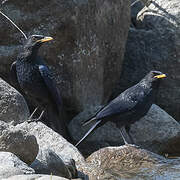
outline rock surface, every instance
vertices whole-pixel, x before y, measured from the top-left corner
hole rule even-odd
[[[35,173],[33,169],[29,167],[23,162],[13,154],[9,152],[0,152],[0,179],[9,177],[15,175],[27,174],[31,174]]]
[[[156,0],[151,3],[148,7],[139,12],[135,26],[137,28],[130,28],[130,29],[126,46],[125,58],[124,59],[121,77],[118,89],[115,94],[118,94],[134,84],[144,77],[143,76],[151,70],[159,70],[167,74],[167,79],[162,82],[158,96],[156,104],[160,105],[164,109],[170,114],[177,120],[180,121],[180,100],[179,102],[180,96],[179,90],[180,84],[180,65],[179,61],[180,57],[180,17],[179,0]]]
[[[40,34],[49,35],[55,38],[53,42],[44,46],[41,53],[47,60],[53,70],[55,76],[64,98],[70,108],[74,111],[80,111],[90,104],[98,105],[107,102],[118,79],[120,75],[124,52],[130,21],[130,0],[116,0],[112,1],[106,0],[80,0],[76,1],[72,0],[67,1],[65,0],[38,0],[40,1],[33,0],[28,2],[25,0],[17,0],[15,1],[5,1],[1,6],[2,11],[6,14],[24,30],[26,34]],[[0,28],[0,33],[3,37],[0,49],[0,58],[1,64],[0,73],[8,78],[8,74],[10,65],[16,58],[20,43],[18,41],[22,36],[4,17],[0,16],[1,23]]]
[[[169,160],[163,157],[140,148],[136,146],[129,145],[125,145],[120,147],[110,147],[104,148],[90,155],[87,159],[88,166],[92,168],[90,176],[96,177],[96,179],[124,179],[122,180],[129,179],[137,180],[152,179],[160,180],[165,179],[180,179],[179,165],[180,159],[174,160]],[[90,172],[83,172],[88,174]]]
[[[178,153],[180,153],[179,148],[180,150],[180,124],[168,114],[158,106],[153,104],[150,110],[147,115],[138,122],[135,123],[131,126],[130,133],[134,139],[135,140],[135,144],[139,145],[144,148],[156,153],[180,154]]]
[[[39,145],[39,152],[34,163],[33,162],[32,166],[36,171],[39,168],[49,167],[50,163],[54,164],[54,160],[53,159],[49,159],[49,156],[45,156],[47,152],[54,152],[52,153],[57,155],[54,156],[59,156],[59,159],[55,159],[60,162],[60,158],[62,160],[70,172],[72,177],[76,176],[76,170],[72,162],[72,159],[74,159],[76,164],[77,170],[82,167],[85,166],[85,162],[84,158],[80,153],[76,147],[75,147],[67,141],[60,135],[55,132],[42,123],[41,122],[35,123],[26,123],[26,122],[16,126],[30,132],[32,134],[37,138],[37,141]],[[47,168],[46,173],[48,170]]]
[[[35,159],[38,153],[39,148],[38,147],[37,141],[34,135],[30,135],[27,131],[24,131],[14,126],[9,126],[5,123],[2,121],[0,121],[0,151],[10,152],[14,154],[18,157],[24,162],[30,165]]]
[[[33,175],[18,175],[7,178],[1,179],[4,180],[52,180],[50,179],[55,180],[69,180],[65,178],[52,175],[35,174]],[[76,180],[78,180],[77,178]]]
[[[50,174],[52,173],[54,175],[64,177],[70,179],[72,179],[73,176],[77,176],[76,168],[75,166],[73,167],[75,171],[74,174],[70,174],[72,173],[64,163],[62,159],[53,151],[48,149],[45,149],[39,153],[39,159],[41,159],[41,162],[37,160],[33,162],[31,166],[36,172],[36,173],[41,174]],[[42,162],[44,163],[41,163]]]
[[[180,143],[180,125],[169,115],[159,107],[153,104],[147,115],[143,118],[135,123],[136,124],[131,125],[130,133],[133,138],[136,144],[142,147],[152,151],[156,153],[166,153],[164,152],[173,153],[180,153],[179,149]],[[113,145],[117,146],[123,144],[123,142],[120,131],[115,125],[115,124],[111,122],[107,122],[107,123],[98,129],[89,136],[79,147],[83,154],[89,154],[93,151],[106,146]],[[88,131],[92,124],[82,127],[82,122],[93,116],[101,107],[96,107],[83,112],[76,116],[71,122],[69,126],[69,132],[72,132],[71,136],[77,141]]]
[[[29,110],[27,105],[22,95],[16,90],[7,83],[2,79],[0,77],[0,121],[4,121],[7,123],[9,123],[15,125],[19,123],[23,122],[28,118],[29,114]]]

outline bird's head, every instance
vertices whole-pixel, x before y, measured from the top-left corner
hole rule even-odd
[[[157,81],[161,79],[166,77],[166,75],[159,71],[150,71],[147,76],[150,80],[151,78],[151,81]]]
[[[41,35],[31,35],[26,41],[24,45],[24,48],[32,51],[37,51],[41,45],[45,42],[47,42],[53,40],[53,39],[52,37],[48,37]]]
[[[166,75],[159,71],[151,71],[142,79],[142,83],[146,84],[149,85],[147,84],[158,85],[160,81],[160,80],[166,77]]]

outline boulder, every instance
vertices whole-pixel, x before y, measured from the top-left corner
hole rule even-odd
[[[142,118],[142,119],[131,125],[130,133],[133,138],[134,142],[142,147],[152,151],[156,153],[180,153],[179,149],[180,145],[180,127],[179,123],[163,110],[159,107],[157,105],[153,104],[146,116]],[[122,139],[120,131],[113,122],[108,122],[96,130],[83,142],[79,145],[79,149],[86,155],[91,153],[101,147],[105,147],[110,145],[115,146],[120,145],[124,143]],[[77,141],[81,139],[86,132],[88,131],[92,124],[82,127],[82,122],[93,116],[101,107],[96,107],[91,109],[90,109],[81,113],[74,118],[69,125],[69,132],[71,132],[71,136]]]
[[[174,179],[178,180],[180,176],[179,169],[178,171],[180,159],[172,160],[167,159],[163,157],[136,146],[129,145],[125,145],[120,147],[109,147],[98,150],[100,151],[95,152],[89,156],[86,160],[91,170],[90,172],[85,171],[85,173],[89,174],[89,177],[93,176],[97,179],[121,179],[126,180],[131,179],[135,180],[154,179]]]
[[[156,153],[163,154],[167,154],[165,153],[172,154],[179,154],[180,152],[180,124],[168,114],[158,106],[154,104],[149,111],[146,116],[139,121],[133,124],[130,129],[130,133],[134,139],[135,143],[135,144],[139,145],[144,148]]]
[[[70,110],[78,112],[91,104],[98,105],[102,103],[106,103],[121,73],[121,65],[123,61],[124,50],[130,22],[130,0],[116,0],[112,1],[106,0],[88,0],[84,1],[78,0],[77,1],[71,0],[55,0],[51,1],[47,0],[33,0],[28,2],[25,0],[17,0],[15,1],[5,1],[2,6],[2,11],[10,17],[15,23],[21,27],[27,35],[34,34],[38,34],[49,35],[53,37],[54,41],[43,46],[40,54],[46,58],[48,63],[53,71],[65,102]],[[0,16],[1,23],[0,28],[0,34],[3,38],[1,42],[0,52],[1,52],[0,58],[1,64],[0,73],[8,79],[10,64],[17,59],[16,58],[22,36],[4,17]]]
[[[0,151],[10,152],[14,154],[18,157],[24,162],[30,165],[35,159],[38,153],[39,148],[38,147],[37,141],[34,135],[30,135],[27,131],[22,130],[14,126],[10,125],[7,124],[2,121],[0,121]]]
[[[0,117],[0,121],[5,121],[3,122],[9,123],[15,125],[19,123],[24,122],[29,116],[29,110],[27,105],[22,95],[15,89],[2,79],[0,78]]]
[[[35,173],[44,174],[50,174],[52,173],[54,175],[68,178],[69,179],[73,179],[71,178],[77,176],[77,171],[75,165],[76,164],[71,163],[72,165],[73,170],[74,168],[74,173],[68,168],[60,157],[53,151],[49,149],[45,149],[39,153],[39,159],[41,159],[41,161],[40,161],[36,159],[31,165],[31,167],[37,172]],[[73,162],[73,160],[71,161]]]
[[[180,25],[179,27],[180,17],[179,0],[157,0],[155,1],[151,1],[151,3],[148,7],[141,10],[137,16],[137,20],[135,24],[135,28],[130,28],[127,42],[126,47],[125,57],[124,58],[122,72],[118,87],[115,91],[114,97],[115,96],[129,87],[133,85],[141,79],[146,74],[151,70],[159,70],[167,74],[167,79],[162,82],[157,98],[156,104],[160,105],[164,109],[177,120],[180,121],[180,100],[179,85],[180,79],[180,65],[179,61],[180,57]]]
[[[57,164],[58,162],[56,170],[55,167],[53,172],[54,172],[59,175],[60,173],[62,176],[62,172],[71,177],[74,178],[77,176],[77,171],[78,170],[83,166],[85,166],[85,160],[84,158],[78,150],[78,149],[71,144],[65,139],[60,135],[42,123],[41,122],[35,123],[37,122],[31,123],[29,123],[25,122],[18,125],[17,126],[17,127],[22,129],[28,131],[35,136],[39,145],[39,152],[37,156],[35,161],[32,163],[31,167],[37,171],[38,172],[45,173],[49,172],[49,168],[53,168],[56,162]],[[58,171],[58,167],[62,167],[63,168]]]
[[[15,175],[27,174],[31,174],[35,173],[35,171],[22,161],[15,155],[9,152],[0,152],[0,179],[9,177]]]
[[[35,174],[32,175],[18,175],[7,178],[3,178],[2,180],[52,180],[50,179],[55,180],[69,180],[65,178],[52,175]],[[77,179],[75,180],[79,180],[81,179]]]

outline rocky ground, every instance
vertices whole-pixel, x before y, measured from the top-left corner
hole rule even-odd
[[[139,1],[132,6],[130,16],[130,1],[120,0],[111,1],[107,0],[89,0],[85,1],[77,0],[27,1],[22,0],[10,1],[1,1],[1,9],[25,30],[26,34],[38,33],[53,36],[55,40],[50,46],[42,48],[41,54],[46,57],[48,63],[55,74],[57,82],[60,88],[71,119],[68,127],[74,139],[73,143],[68,141],[41,122],[27,122],[30,113],[28,108],[31,104],[31,100],[26,101],[22,95],[9,84],[9,72],[10,64],[15,60],[21,39],[21,34],[11,27],[11,25],[1,16],[0,35],[4,37],[0,43],[0,58],[1,62],[0,71],[0,124],[0,179],[7,180],[50,180],[80,179],[85,180],[122,180],[131,179],[135,180],[154,179],[158,180],[167,179],[180,180],[180,157],[180,130],[180,124],[175,120],[180,120],[180,101],[179,46],[180,2],[176,0]],[[119,129],[109,122],[90,135],[77,149],[73,144],[81,138],[89,127],[83,129],[81,124],[112,98],[141,79],[146,73],[153,69],[160,70],[168,75],[168,79],[162,83],[156,104],[153,104],[146,116],[131,126],[130,133],[136,145],[123,145]]]
[[[22,122],[15,123],[13,119],[11,120],[4,118],[0,123],[0,179],[9,180],[24,179],[22,180],[37,179],[41,180],[52,179],[62,180],[65,179],[88,179],[92,180],[101,179],[143,179],[160,179],[165,178],[176,179],[180,178],[179,168],[180,158],[172,159],[168,159],[163,156],[158,155],[152,152],[167,155],[176,155],[172,153],[179,153],[180,130],[180,126],[175,120],[159,107],[155,105],[153,105],[148,114],[142,119],[133,125],[131,132],[137,145],[123,145],[120,134],[118,129],[112,126],[112,124],[108,124],[98,130],[84,143],[84,147],[79,146],[79,150],[72,144],[41,122],[34,122],[28,123],[26,117]],[[75,138],[80,138],[81,133],[73,132],[72,126],[76,130],[80,125],[82,118],[92,113],[97,109],[93,109],[88,112],[83,112],[73,119],[69,127]],[[9,99],[8,105],[12,107],[15,99],[24,99],[20,94]],[[3,89],[3,93],[13,92],[14,95],[18,92],[9,85],[9,89]],[[28,110],[24,108],[19,116],[24,117]],[[19,101],[18,105],[26,106],[25,101]],[[7,116],[14,115],[17,111],[11,113],[7,112]],[[5,81],[2,80],[2,86],[7,85]],[[6,118],[6,112],[1,115]],[[96,149],[91,148],[96,145]],[[104,146],[105,147],[98,150],[97,149]],[[86,154],[86,158],[82,156]],[[151,152],[145,149],[153,151]],[[82,153],[79,152],[80,149]]]

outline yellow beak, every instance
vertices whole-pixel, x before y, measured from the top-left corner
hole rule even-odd
[[[159,78],[157,79],[161,78],[165,78],[167,76],[164,74],[160,75],[157,75],[153,77],[155,78]]]
[[[53,38],[51,37],[44,37],[44,38],[37,41],[35,42],[45,42],[53,40]]]

